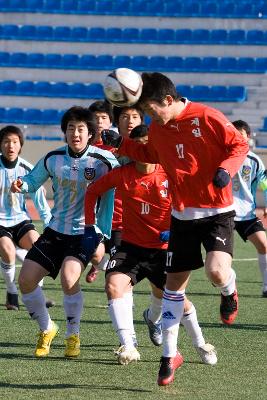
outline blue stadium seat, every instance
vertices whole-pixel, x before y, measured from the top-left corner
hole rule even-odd
[[[107,27],[105,36],[108,41],[114,42],[121,41],[122,35],[122,29],[120,28],[108,28]]]
[[[192,41],[192,30],[190,29],[177,29],[175,32],[175,41],[178,43],[191,43]]]
[[[63,0],[65,1],[61,1],[60,8],[63,12],[70,13],[75,13],[77,10],[78,3],[77,0]]]
[[[52,97],[62,97],[64,98],[69,97],[69,85],[65,82],[56,82],[50,84],[50,93]]]
[[[87,86],[86,91],[86,95],[91,99],[102,99],[104,98],[104,94],[102,85],[99,83],[92,83],[88,85]]]
[[[6,122],[7,122],[6,115],[6,108],[0,107],[0,121],[1,123]]]
[[[32,25],[24,25],[19,28],[18,35],[19,38],[28,39],[35,39],[36,37],[36,26]]]
[[[27,3],[27,11],[30,11],[37,12],[42,10],[42,6],[43,2],[39,0],[27,0],[26,5]]]
[[[201,66],[201,70],[205,71],[210,72],[218,71],[219,67],[218,66],[218,57],[203,57],[202,60]]]
[[[237,61],[237,70],[240,72],[245,72],[249,73],[254,72],[255,68],[255,62],[254,58],[248,57],[239,57]]]
[[[166,67],[167,61],[166,57],[162,56],[151,56],[149,59],[148,64],[148,68],[153,71],[164,71]]]
[[[19,26],[14,24],[8,24],[6,25],[2,25],[2,37],[6,38],[13,39],[17,38],[19,31]]]
[[[218,3],[218,17],[224,17],[228,18],[232,16],[233,15],[233,11],[235,7],[235,3],[233,2],[220,2],[222,3]]]
[[[151,28],[142,28],[140,32],[140,40],[147,43],[152,42],[156,40],[157,40],[157,29]]]
[[[192,89],[190,85],[177,85],[176,88],[177,92],[181,95],[190,99],[191,99],[192,91]]]
[[[258,30],[254,29],[256,30],[250,30],[246,32],[246,43],[249,44],[266,44],[267,42],[264,36],[264,32],[262,30]]]
[[[209,89],[210,88],[206,85],[196,85],[192,87],[191,99],[197,101],[203,101],[208,99]]]
[[[31,67],[41,67],[44,63],[44,61],[45,57],[43,53],[28,53],[26,58],[25,65]]]
[[[114,56],[113,61],[114,68],[130,68],[131,66],[132,60],[131,62],[131,57],[126,55],[116,55],[118,56]]]
[[[165,28],[167,29],[159,29],[158,32],[157,39],[159,42],[168,43],[174,43],[175,41],[175,31],[172,29]]]
[[[60,11],[60,2],[57,1],[59,0],[44,0],[43,3],[43,10],[49,11],[50,12],[54,12],[56,13]]]
[[[166,16],[177,17],[182,16],[182,5],[179,1],[179,3],[176,1],[167,1],[162,4],[163,8],[162,9],[162,14]]]
[[[237,2],[235,7],[234,10],[233,17],[242,17],[240,18],[250,17],[250,19],[253,15],[253,9],[252,4],[248,2],[244,3],[239,3]]]
[[[51,90],[51,86],[49,82],[45,81],[39,81],[34,83],[34,94],[37,96],[45,97],[50,96]]]
[[[226,29],[215,29],[210,31],[210,43],[225,43],[225,42],[227,39],[228,33]]]
[[[83,41],[87,39],[88,35],[88,29],[84,27],[74,27],[71,29],[70,38],[73,39],[75,41]]]
[[[140,32],[138,28],[126,28],[122,29],[122,39],[128,42],[128,41],[131,42],[139,41],[140,39]]]
[[[77,68],[79,65],[79,55],[73,54],[66,54],[62,55],[62,66],[65,68]]]
[[[206,17],[216,17],[218,12],[217,3],[213,2],[204,2],[200,4],[200,15]]]
[[[59,54],[49,53],[45,55],[44,59],[44,63],[43,65],[49,68],[60,68],[62,65],[62,56]]]
[[[75,98],[86,98],[86,85],[82,83],[71,83],[73,84],[69,84],[69,96]]]
[[[0,65],[3,66],[9,66],[10,64],[10,53],[6,52],[0,52]]]
[[[162,1],[149,1],[151,2],[147,2],[147,10],[146,8],[147,15],[156,16],[160,16],[162,13]]]
[[[36,35],[39,40],[51,40],[53,37],[53,27],[49,26],[37,26],[36,29]]]
[[[247,97],[247,91],[245,87],[241,86],[231,86],[227,88],[227,97],[226,101],[236,101],[241,102],[246,101]]]
[[[245,42],[245,31],[240,29],[233,29],[235,30],[230,30],[228,33],[227,42],[228,42],[232,44],[241,44]]]
[[[93,27],[89,29],[88,33],[88,37],[92,40],[98,42],[96,41],[101,41],[106,38],[106,30],[104,28],[98,27]]]
[[[17,82],[16,89],[16,93],[19,97],[20,96],[24,95],[23,96],[27,95],[32,96],[34,93],[34,83],[31,81],[20,81],[22,82]]]
[[[57,110],[53,109],[46,109],[41,112],[41,118],[40,122],[41,124],[50,125],[55,125],[60,124],[60,119],[61,121],[60,114]]]
[[[96,9],[96,2],[93,0],[79,0],[77,6],[77,11],[83,13],[94,12]]]
[[[112,1],[106,0],[96,1],[96,12],[100,13],[101,15],[104,14],[108,14],[106,15],[112,14]]]
[[[13,80],[7,80],[5,81],[0,81],[0,93],[3,95],[14,95],[16,92],[17,85],[15,81]]]
[[[96,57],[95,64],[96,69],[110,70],[113,69],[113,57],[110,55],[105,54],[103,55],[99,55]]]
[[[15,107],[17,108],[12,108],[6,109],[6,119],[4,122],[12,123],[16,124],[17,123],[24,123],[24,119],[23,116],[24,112],[22,108],[19,108]]]
[[[192,30],[192,42],[207,44],[209,44],[210,38],[210,31],[207,29],[194,29],[196,30]]]
[[[23,119],[25,123],[34,124],[40,124],[41,122],[41,118],[42,114],[41,110],[33,108],[28,108],[30,109],[25,109],[23,115]]]
[[[129,12],[130,6],[130,2],[127,0],[123,0],[125,1],[113,1],[112,4],[112,11],[116,16],[117,12],[119,15],[127,15]]]
[[[263,122],[263,126],[261,130],[260,128],[260,131],[267,131],[267,117],[265,117]],[[0,120],[1,118],[1,111],[0,113]]]
[[[234,57],[224,57],[219,59],[219,71],[222,72],[236,72],[237,70],[237,59]]]
[[[192,56],[194,57],[186,57],[184,60],[184,67],[186,71],[192,71],[199,72],[201,69],[201,59],[200,57],[196,57]]]
[[[262,57],[264,58],[256,58],[255,61],[255,67],[254,72],[263,73],[267,73],[267,57]]]
[[[146,70],[148,67],[148,58],[145,56],[132,56],[131,63],[131,68],[135,70],[135,69],[142,70]]]
[[[53,38],[57,40],[63,40],[61,41],[68,40],[70,38],[71,34],[71,28],[70,28],[66,26],[58,26],[54,28],[53,33]]]
[[[142,0],[138,0],[130,2],[129,9],[129,14],[132,15],[138,15],[143,16],[147,15],[147,2],[146,2]]]
[[[84,54],[86,55],[82,55],[79,57],[79,61],[78,66],[83,69],[94,69],[96,65],[96,56],[94,55],[90,55]]]
[[[183,2],[182,4],[182,8],[181,12],[183,16],[194,17],[196,17],[200,15],[200,3],[192,1],[187,1],[189,2]]]
[[[184,60],[182,57],[176,56],[168,56],[166,60],[166,70],[171,71],[184,71]]]
[[[216,85],[209,88],[209,93],[208,97],[209,101],[216,101],[220,102],[223,101],[227,101],[227,87],[225,86],[220,85]]]
[[[10,65],[15,66],[13,67],[18,67],[22,66],[23,67],[26,63],[26,59],[27,55],[25,53],[19,52],[15,52],[17,53],[11,53],[10,56]]]
[[[9,0],[8,4],[9,8],[15,11],[19,10],[22,11],[20,10],[25,10],[26,7],[27,9],[27,4],[26,0]]]

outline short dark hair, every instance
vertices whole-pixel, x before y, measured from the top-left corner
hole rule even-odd
[[[68,123],[71,121],[84,122],[87,126],[89,132],[93,137],[96,133],[96,124],[94,114],[86,108],[79,106],[73,106],[64,113],[61,120],[61,129],[65,135],[66,132]]]
[[[233,121],[232,123],[235,127],[236,129],[240,131],[240,130],[244,129],[248,137],[252,136],[251,135],[251,129],[249,125],[246,121],[240,120],[235,120],[237,121]]]
[[[108,102],[104,100],[98,100],[100,101],[96,101],[91,104],[88,109],[92,112],[99,112],[106,113],[109,117],[110,121],[113,122],[113,114],[112,105]]]
[[[148,135],[148,126],[144,124],[142,124],[133,128],[131,132],[130,133],[129,138],[133,139],[136,138],[141,138]]]
[[[20,143],[21,147],[23,146],[24,142],[24,137],[23,133],[19,127],[11,125],[8,125],[4,127],[0,130],[0,147],[1,145],[3,140],[6,135],[10,134],[14,134],[18,136]]]
[[[163,102],[167,95],[171,95],[174,100],[179,100],[183,97],[178,93],[174,84],[169,78],[161,73],[157,72],[151,73],[142,73],[142,78],[143,84],[142,93],[138,103],[142,104],[147,101],[154,101],[160,104]]]
[[[127,110],[132,109],[137,111],[140,116],[141,122],[145,121],[144,120],[144,113],[143,111],[138,104],[133,104],[135,105],[124,107],[120,107],[114,106],[113,108],[114,122],[117,127],[119,123],[119,118],[122,113]]]

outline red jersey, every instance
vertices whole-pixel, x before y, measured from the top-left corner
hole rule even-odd
[[[163,249],[167,248],[167,243],[163,243],[158,239],[161,231],[169,230],[170,224],[171,203],[168,193],[168,183],[166,175],[164,171],[160,165],[156,165],[154,172],[146,174],[139,172],[136,168],[135,163],[131,163],[115,169],[99,179],[93,184],[88,187],[85,198],[85,224],[95,224],[94,206],[97,198],[106,191],[114,187],[118,188],[121,194],[123,209],[122,220],[123,224],[122,239],[123,240],[142,247]]]
[[[247,142],[242,136],[220,111],[199,103],[187,102],[185,108],[175,119],[170,121],[165,125],[161,126],[154,122],[150,125],[148,144],[137,143],[125,137],[117,153],[126,155],[132,159],[150,163],[160,163],[166,172],[168,177],[170,192],[175,210],[182,211],[187,207],[198,208],[224,208],[233,204],[232,190],[231,183],[222,189],[214,186],[212,181],[218,167],[222,167],[229,172],[231,177],[235,175],[246,156],[249,149]]]

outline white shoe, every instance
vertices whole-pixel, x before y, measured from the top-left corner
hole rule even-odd
[[[125,347],[127,346],[123,345],[119,347],[119,348],[115,353],[118,357],[118,363],[122,365],[126,365],[133,361],[138,362],[136,361],[140,360],[140,355],[138,351],[135,347],[127,348]]]
[[[201,359],[204,364],[213,365],[215,365],[217,362],[217,358],[216,351],[214,346],[208,343],[207,343],[202,346],[198,347],[195,347]]]

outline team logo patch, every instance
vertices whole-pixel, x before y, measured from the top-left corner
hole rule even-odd
[[[84,169],[84,177],[88,180],[93,180],[95,178],[95,174],[96,174],[95,168],[90,168],[88,167]]]
[[[251,167],[247,165],[244,165],[242,169],[241,175],[244,181],[248,181],[249,180],[249,176],[251,172]]]

